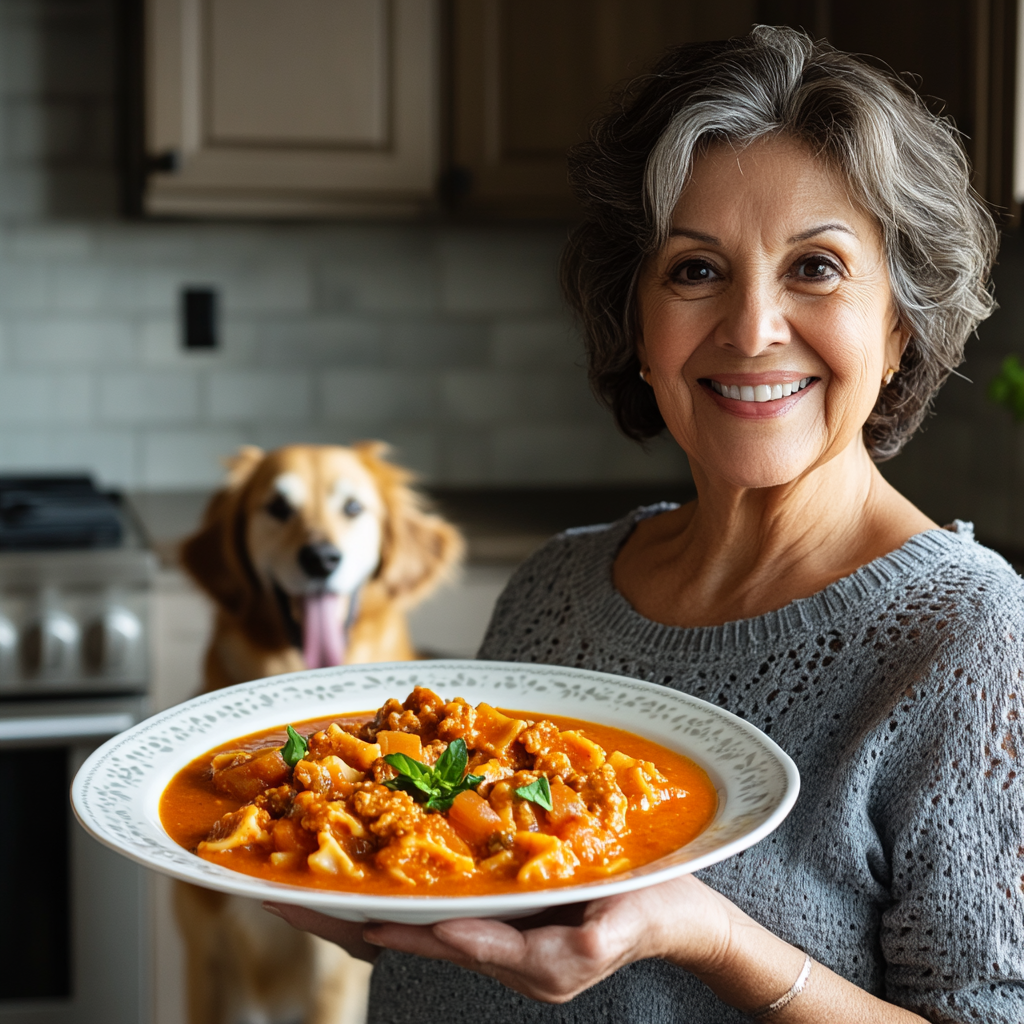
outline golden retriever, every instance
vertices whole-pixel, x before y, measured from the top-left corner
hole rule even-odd
[[[424,510],[422,500],[410,486],[410,473],[384,460],[386,446],[374,441],[352,446],[290,446],[268,453],[246,446],[231,462],[226,486],[212,497],[198,532],[183,543],[180,563],[216,605],[215,620],[204,664],[204,688],[208,690],[281,673],[335,665],[414,658],[404,612],[423,598],[452,570],[464,551],[461,537],[451,525]],[[365,991],[366,965],[350,959],[338,948],[298,932],[249,901],[181,884],[176,887],[175,908],[185,943],[191,1024],[336,1024],[353,1019],[351,1002]]]

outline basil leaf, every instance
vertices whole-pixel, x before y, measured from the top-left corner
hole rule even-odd
[[[427,800],[424,806],[427,811],[442,812],[448,811],[451,807],[454,800],[454,795],[446,796],[434,795]]]
[[[448,746],[438,759],[434,768],[435,773],[444,782],[450,785],[458,785],[462,781],[468,761],[468,751],[464,740],[460,737],[451,741]]]
[[[392,753],[384,756],[385,762],[395,769],[401,775],[426,780],[431,778],[433,773],[430,767],[401,753]]]
[[[523,799],[534,803],[549,811],[553,808],[549,781],[546,776],[542,776],[528,785],[517,788],[514,793]]]
[[[287,730],[288,740],[281,750],[282,758],[291,769],[308,753],[308,742],[289,724]]]
[[[423,795],[430,797],[438,791],[427,780],[400,775],[395,778],[384,782],[385,787],[394,790],[400,790],[408,793],[419,802],[423,802]]]
[[[478,775],[464,775],[468,761],[468,752],[464,741],[460,738],[451,742],[433,768],[400,753],[385,755],[384,759],[399,775],[383,783],[389,790],[406,792],[429,811],[444,812],[450,808],[455,796],[466,789],[475,789],[486,777]]]

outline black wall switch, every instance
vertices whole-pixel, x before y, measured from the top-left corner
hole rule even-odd
[[[213,288],[203,287],[187,287],[182,290],[181,301],[183,324],[183,340],[185,349],[214,349],[218,347],[217,316],[217,293]]]

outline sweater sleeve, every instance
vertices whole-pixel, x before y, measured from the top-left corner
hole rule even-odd
[[[891,904],[883,915],[880,939],[885,960],[887,998],[935,1022],[1018,1024],[1024,1020],[1024,714],[1024,602],[1019,585],[1008,601],[978,609],[974,622],[959,622],[955,636],[925,675],[907,687],[905,698],[888,723],[899,754],[887,773],[876,822],[891,872]]]

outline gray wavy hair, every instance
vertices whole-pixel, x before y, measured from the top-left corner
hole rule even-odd
[[[996,307],[988,284],[999,241],[993,219],[970,185],[968,163],[952,123],[931,113],[911,86],[895,75],[789,28],[757,26],[744,38],[671,49],[651,71],[627,86],[611,113],[594,123],[589,140],[570,151],[570,184],[588,216],[571,234],[562,261],[562,286],[583,327],[591,382],[625,434],[640,441],[660,433],[665,425],[650,388],[639,380],[635,286],[644,261],[666,242],[674,208],[696,158],[718,141],[741,146],[763,137],[781,135],[804,142],[824,164],[844,175],[853,196],[879,223],[887,256],[890,283],[900,322],[911,334],[898,374],[883,388],[863,430],[866,447],[877,462],[895,456],[922,422],[939,387],[962,361],[966,339]]]

